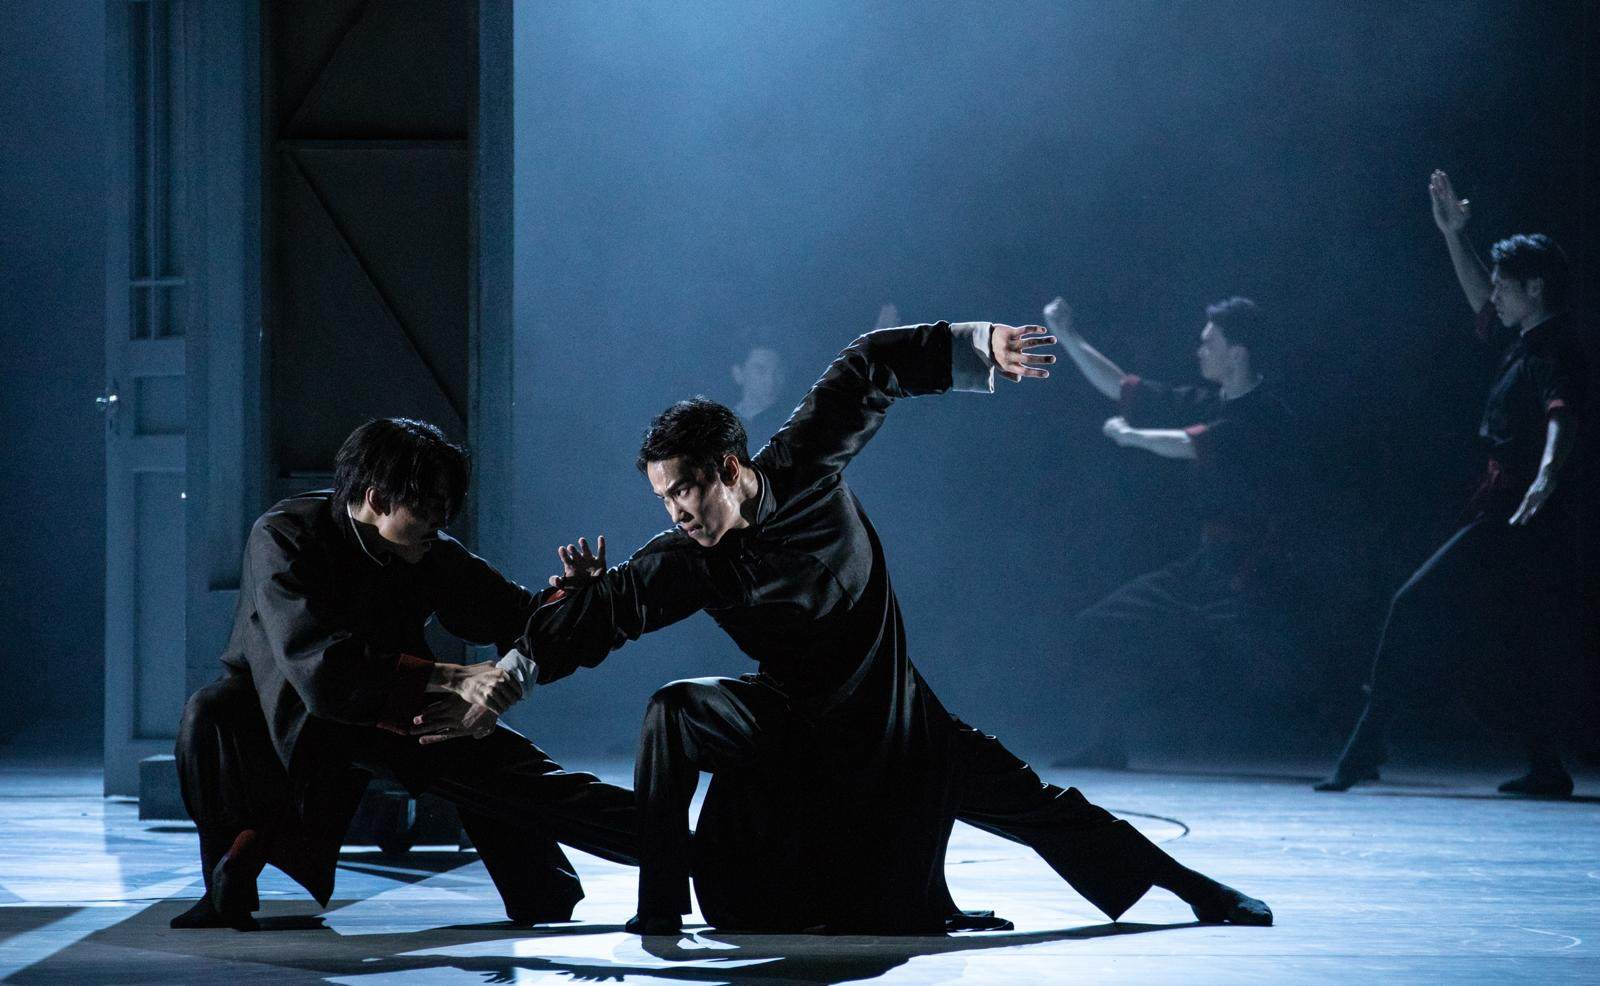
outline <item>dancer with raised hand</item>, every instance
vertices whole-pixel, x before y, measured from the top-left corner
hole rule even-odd
[[[1127,372],[1101,353],[1075,329],[1071,307],[1059,296],[1044,308],[1044,318],[1081,374],[1105,397],[1120,402],[1120,413],[1104,422],[1103,433],[1118,445],[1193,464],[1192,500],[1201,525],[1195,549],[1174,562],[1132,580],[1072,618],[1062,673],[1082,691],[1067,707],[1080,747],[1053,765],[1121,769],[1129,764],[1129,747],[1169,699],[1157,693],[1203,676],[1211,683],[1226,682],[1230,694],[1281,679],[1299,660],[1286,592],[1285,525],[1301,470],[1302,451],[1292,415],[1266,371],[1275,366],[1276,334],[1257,304],[1234,296],[1207,307],[1196,353],[1202,385],[1168,385]]]
[[[1461,683],[1473,709],[1490,725],[1519,736],[1527,756],[1527,772],[1500,785],[1501,793],[1566,797],[1574,784],[1558,752],[1560,698],[1554,685],[1581,660],[1580,607],[1572,500],[1567,484],[1587,370],[1577,325],[1566,304],[1571,274],[1561,247],[1544,234],[1517,235],[1496,242],[1491,249],[1492,268],[1486,268],[1464,239],[1471,211],[1443,171],[1435,171],[1428,182],[1433,218],[1443,237],[1459,284],[1476,317],[1477,339],[1499,352],[1478,431],[1486,455],[1483,477],[1466,513],[1468,518],[1394,594],[1374,660],[1367,704],[1333,772],[1317,789],[1341,792],[1360,782],[1377,780],[1388,753],[1388,730],[1397,713],[1448,681]]]

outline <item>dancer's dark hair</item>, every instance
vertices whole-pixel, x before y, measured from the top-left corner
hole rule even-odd
[[[438,427],[425,421],[402,418],[376,418],[355,429],[342,445],[335,459],[335,498],[340,504],[359,505],[369,487],[373,490],[379,508],[387,512],[400,505],[443,526],[456,518],[464,503],[470,479],[470,456],[463,446],[450,442]]]
[[[747,431],[738,417],[728,406],[700,396],[673,404],[652,419],[637,456],[636,467],[643,473],[650,462],[658,462],[684,456],[696,476],[717,472],[728,455],[734,455],[742,462],[749,463]]]

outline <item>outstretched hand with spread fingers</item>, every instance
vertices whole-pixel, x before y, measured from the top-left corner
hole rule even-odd
[[[991,326],[990,348],[996,367],[1001,375],[1014,382],[1020,382],[1024,377],[1047,378],[1050,373],[1044,367],[1055,364],[1055,355],[1029,352],[1039,347],[1054,345],[1057,341],[1055,335],[1048,335],[1043,327],[1035,325],[1011,326],[996,323]]]
[[[605,535],[600,535],[597,539],[596,550],[592,551],[586,538],[580,537],[577,543],[558,546],[557,553],[563,569],[561,576],[550,576],[549,585],[555,588],[576,588],[601,576],[606,570],[605,556],[606,546]]]

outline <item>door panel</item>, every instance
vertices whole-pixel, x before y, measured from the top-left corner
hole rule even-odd
[[[132,794],[136,789],[139,758],[170,751],[185,696],[185,593],[186,337],[193,321],[186,252],[188,128],[185,110],[188,87],[184,4],[175,0],[110,4],[108,7],[107,107],[110,120],[107,243],[107,388],[100,401],[106,412],[107,511],[105,781],[106,793]]]
[[[388,2],[269,6],[264,64],[268,69],[270,258],[268,309],[271,455],[277,493],[286,494],[327,482],[341,440],[357,425],[371,416],[414,416],[437,423],[456,440],[467,440],[470,395],[471,161],[468,93],[472,92],[474,3]]]
[[[266,285],[268,429],[274,495],[283,496],[330,483],[335,454],[350,430],[371,417],[404,416],[432,421],[456,441],[470,442],[472,327],[472,97],[475,93],[477,4],[389,1],[381,3],[276,4],[265,7],[265,41],[267,240],[270,265]],[[461,648],[451,640],[439,656],[459,660]],[[452,531],[471,542],[470,518]]]
[[[170,751],[185,695],[213,677],[231,622],[244,536],[261,509],[283,494],[327,483],[338,442],[366,415],[406,414],[434,420],[477,452],[472,515],[483,513],[477,497],[493,488],[496,538],[506,544],[510,389],[511,21],[509,0],[439,3],[429,0],[198,3],[193,0],[109,0],[107,11],[107,409],[106,791],[129,795],[139,788],[139,759]],[[169,776],[152,796],[173,798],[176,784]]]

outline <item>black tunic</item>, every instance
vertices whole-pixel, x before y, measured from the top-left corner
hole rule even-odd
[[[778,927],[785,919],[718,909],[736,898],[745,909],[759,895],[716,883],[756,873],[775,912],[820,892],[831,902],[810,917],[838,927],[940,930],[953,909],[942,874],[943,852],[953,818],[952,792],[959,760],[950,754],[957,728],[908,658],[903,621],[876,533],[840,473],[880,427],[893,400],[952,389],[953,362],[977,355],[953,350],[950,326],[940,323],[868,333],[843,352],[754,461],[761,494],[751,526],[730,532],[714,549],[704,549],[676,529],[660,534],[626,561],[579,589],[548,594],[530,622],[524,649],[538,662],[541,683],[598,663],[624,643],[704,609],[788,699],[793,713],[808,726],[764,772],[717,773],[703,808],[696,840],[696,882],[703,909],[715,924]],[[736,854],[737,866],[717,865]]]
[[[443,532],[417,563],[408,564],[385,552],[364,550],[346,510],[332,502],[331,490],[283,500],[258,519],[247,540],[233,632],[220,660],[230,668],[248,671],[259,696],[274,748],[291,774],[306,764],[337,760],[351,729],[377,726],[401,733],[419,706],[434,662],[423,631],[435,616],[449,633],[474,644],[495,644],[502,652],[514,644],[535,604],[535,597]]]
[[[368,777],[352,767],[353,752],[373,747],[373,727],[401,734],[421,705],[433,662],[423,629],[435,616],[450,633],[470,642],[508,648],[519,638],[536,598],[444,533],[416,565],[363,547],[345,510],[324,490],[280,501],[256,521],[247,540],[232,635],[220,659],[232,676],[247,678],[257,697],[267,736],[282,766],[290,805],[268,859],[325,902],[331,892],[337,853]],[[263,770],[255,782],[265,788],[274,779]]]

